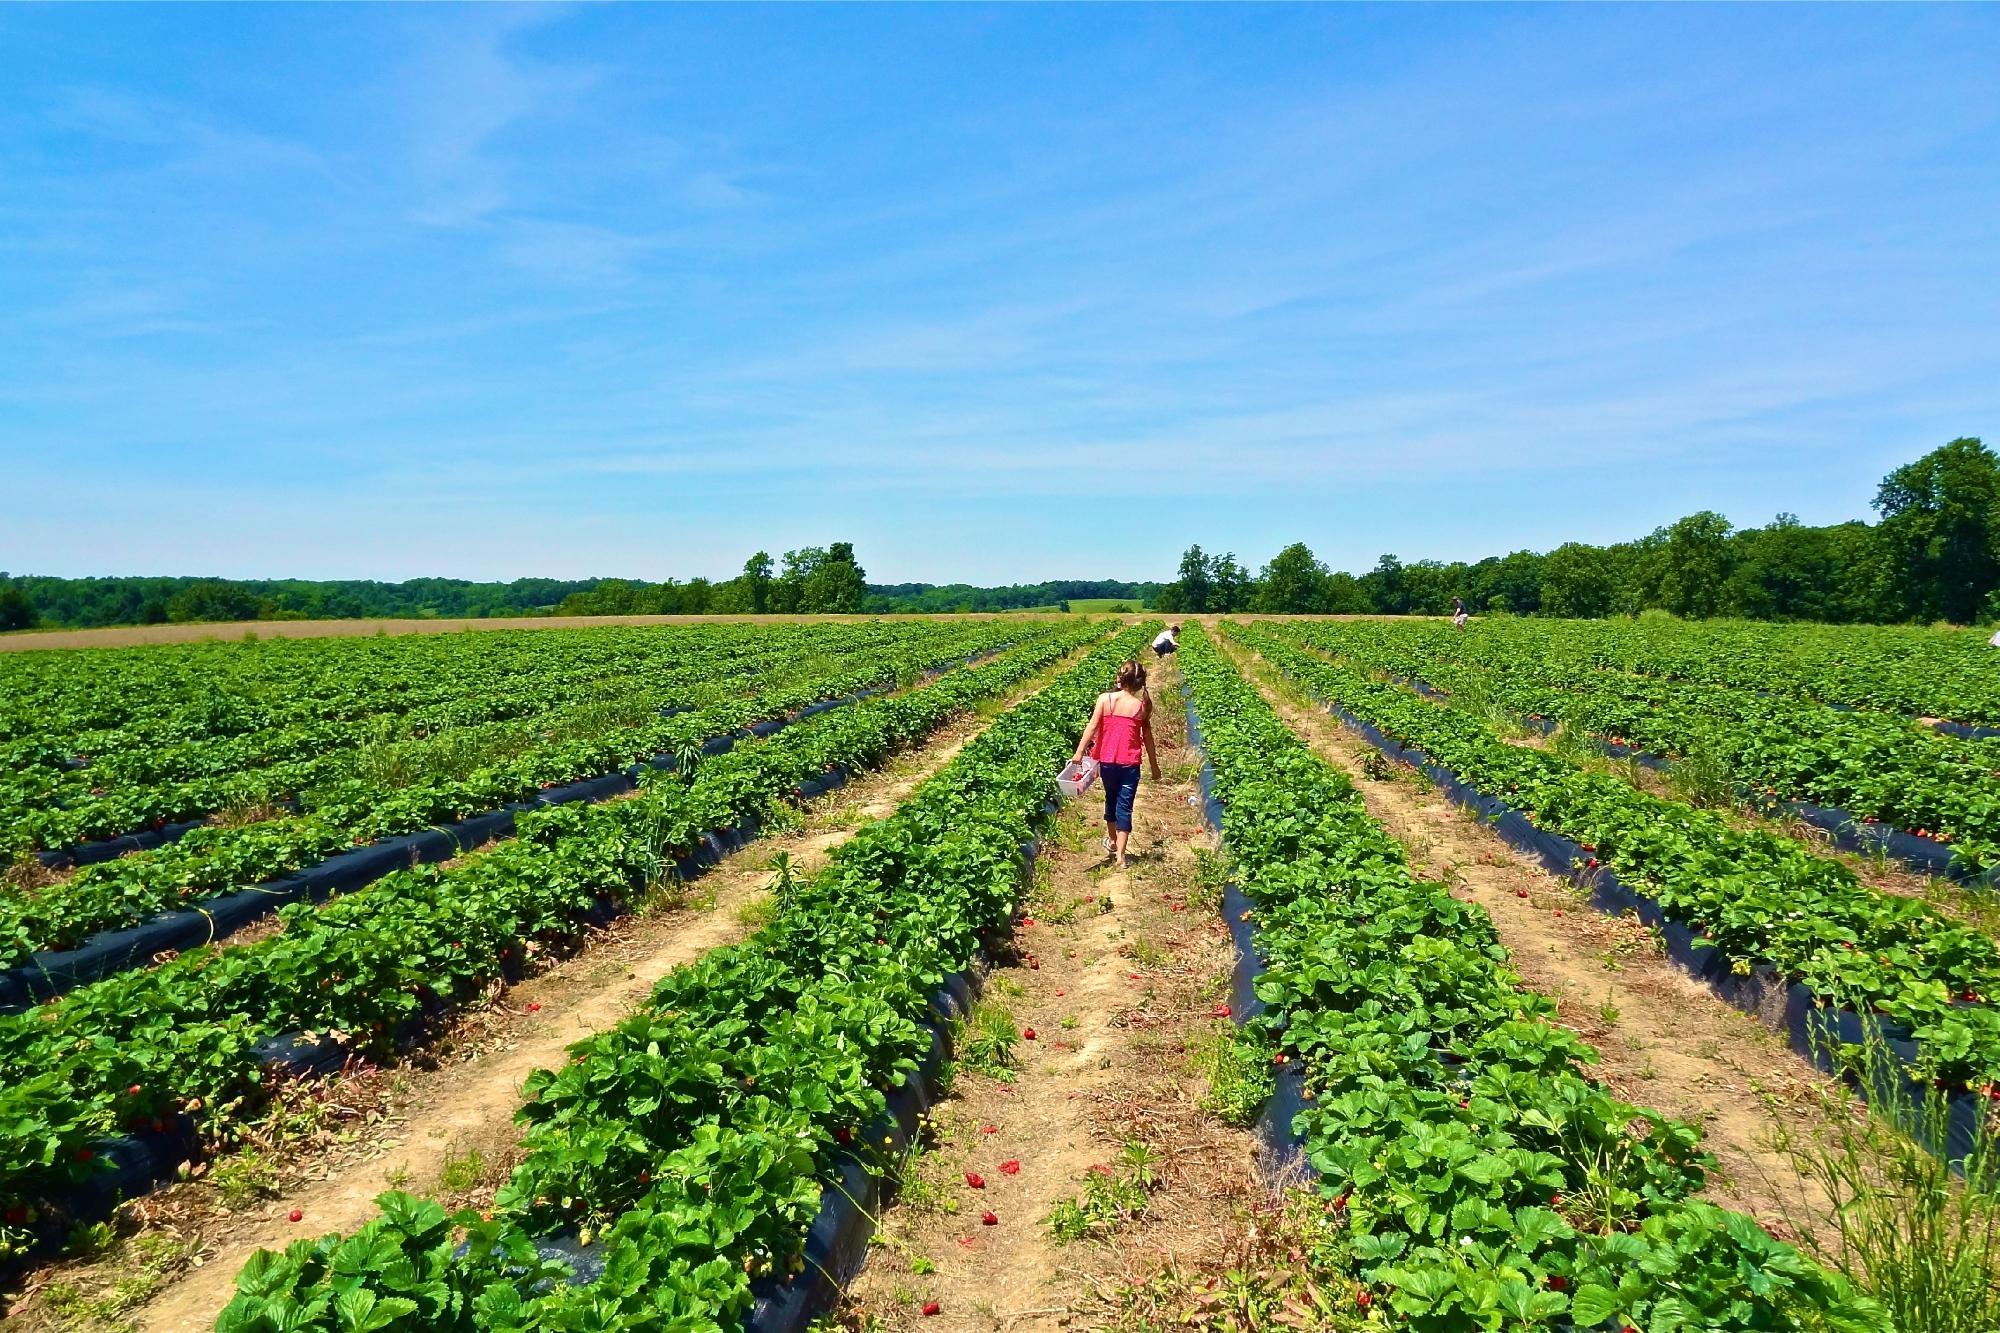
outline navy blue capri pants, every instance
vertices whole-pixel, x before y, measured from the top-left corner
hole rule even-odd
[[[1140,764],[1100,763],[1100,778],[1104,787],[1105,819],[1108,827],[1118,831],[1131,832],[1133,807],[1140,776]]]

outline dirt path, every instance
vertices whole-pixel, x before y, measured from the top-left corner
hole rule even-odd
[[[94,1262],[38,1273],[39,1295],[18,1312],[23,1329],[142,1329],[162,1333],[207,1329],[233,1294],[236,1275],[252,1252],[335,1231],[351,1232],[377,1215],[373,1200],[386,1189],[406,1189],[457,1204],[484,1204],[516,1163],[521,1084],[533,1070],[562,1063],[567,1046],[633,1012],[668,970],[751,933],[766,917],[771,858],[785,852],[796,872],[814,872],[865,823],[885,816],[987,725],[1002,703],[968,715],[875,772],[812,804],[799,830],[757,840],[688,886],[683,900],[617,922],[575,955],[509,988],[488,1007],[468,1015],[426,1066],[360,1073],[309,1091],[273,1141],[219,1160],[207,1177],[128,1204],[141,1233]],[[150,1292],[118,1289],[135,1267],[149,1274]],[[1043,684],[1039,677],[1006,699],[1009,704]]]
[[[1845,1092],[1792,1052],[1766,1025],[1726,1004],[1668,962],[1651,934],[1634,919],[1610,919],[1589,906],[1587,896],[1514,852],[1500,837],[1409,769],[1390,764],[1371,745],[1307,700],[1260,659],[1220,636],[1217,641],[1294,731],[1352,778],[1372,815],[1408,848],[1414,867],[1451,884],[1454,895],[1487,909],[1526,986],[1558,999],[1560,1020],[1603,1053],[1595,1074],[1622,1098],[1701,1124],[1719,1165],[1706,1194],[1717,1203],[1748,1213],[1780,1237],[1796,1238],[1800,1219],[1815,1212],[1789,1159],[1775,1145],[1781,1133],[1797,1133],[1818,1124],[1827,1104],[1846,1105]]]
[[[904,1189],[884,1217],[869,1262],[849,1291],[842,1318],[850,1327],[978,1330],[1104,1327],[1113,1322],[1126,1287],[1147,1282],[1164,1266],[1201,1264],[1224,1245],[1231,1223],[1259,1201],[1252,1140],[1203,1111],[1197,1056],[1202,1040],[1227,1021],[1216,1014],[1233,954],[1196,852],[1214,844],[1188,800],[1199,759],[1186,750],[1176,671],[1170,665],[1153,672],[1164,782],[1141,781],[1129,871],[1109,870],[1102,846],[1101,806],[1094,792],[1060,815],[1010,956],[994,967],[974,1026],[1036,1035],[1015,1045],[1016,1069],[985,1067],[962,1044],[954,1091],[935,1108],[929,1145],[906,1169]],[[1059,1242],[1048,1221],[1060,1206],[1085,1196],[1090,1181],[1136,1183],[1142,1209],[1096,1208],[1085,1237]]]

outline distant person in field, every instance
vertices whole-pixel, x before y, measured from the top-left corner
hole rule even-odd
[[[1456,628],[1462,631],[1465,627],[1469,618],[1469,612],[1462,597],[1454,597],[1454,610],[1452,618]]]
[[[1170,624],[1150,645],[1158,658],[1163,658],[1177,651],[1177,636],[1180,629],[1179,623]]]
[[[1146,690],[1147,672],[1141,661],[1129,660],[1121,666],[1116,677],[1117,689],[1100,695],[1073,757],[1079,763],[1088,752],[1098,762],[1104,788],[1106,833],[1105,846],[1121,870],[1127,866],[1127,847],[1132,827],[1132,810],[1139,782],[1142,751],[1149,764],[1151,780],[1160,781],[1151,717],[1152,705]]]

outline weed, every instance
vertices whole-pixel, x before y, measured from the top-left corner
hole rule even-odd
[[[1110,1235],[1127,1221],[1144,1213],[1149,1193],[1157,1187],[1156,1154],[1149,1146],[1137,1141],[1127,1141],[1116,1167],[1100,1165],[1090,1168],[1081,1196],[1059,1202],[1045,1220],[1054,1239],[1066,1244],[1086,1237]]]
[[[743,903],[736,910],[735,917],[739,925],[747,931],[754,933],[762,930],[776,920],[780,909],[777,900],[770,896],[762,896]]]
[[[1601,1020],[1608,1025],[1617,1023],[1620,1015],[1620,1011],[1613,998],[1611,992],[1607,990],[1605,998],[1598,1007],[1597,1011]]]
[[[1197,1071],[1205,1078],[1207,1086],[1201,1101],[1203,1108],[1227,1124],[1244,1127],[1252,1122],[1273,1092],[1272,1054],[1246,1032],[1231,1026],[1218,1026],[1196,1037],[1190,1044],[1190,1058]]]
[[[1012,1082],[1017,1064],[1015,1052],[1020,1030],[1010,1009],[991,998],[981,1000],[961,1023],[956,1048],[960,1053],[959,1062],[962,1066],[987,1077]]]
[[[466,1193],[478,1187],[484,1179],[486,1164],[482,1153],[475,1147],[460,1156],[448,1157],[440,1170],[438,1188],[440,1192],[453,1195]]]
[[[218,1194],[221,1205],[229,1211],[237,1211],[253,1203],[276,1195],[279,1177],[277,1166],[269,1157],[256,1149],[247,1147],[241,1151],[225,1156],[216,1162],[208,1178]],[[401,1188],[392,1182],[391,1188]]]
[[[1818,1258],[1881,1302],[1899,1333],[1984,1333],[2000,1326],[2000,1136],[1984,1125],[1960,1165],[1965,1180],[1956,1179],[1951,1165],[1923,1145],[1946,1143],[1951,1109],[1947,1097],[1927,1082],[1914,1091],[1878,1034],[1873,1034],[1853,1058],[1853,1072],[1870,1087],[1874,1115],[1835,1113],[1822,1132],[1783,1143],[1798,1174],[1818,1186],[1832,1205],[1833,1239],[1822,1238],[1810,1224],[1797,1227]]]

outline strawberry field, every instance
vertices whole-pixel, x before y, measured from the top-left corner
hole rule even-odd
[[[1870,883],[1826,849],[1725,808],[1698,808],[1563,746],[1525,744],[1516,724],[1541,722],[1670,764],[1720,755],[1748,807],[1804,801],[1903,826],[1959,853],[1953,871],[1979,872],[2000,845],[1991,739],[1969,734],[1994,716],[1951,639],[1910,631],[1827,632],[1632,626],[1243,620],[1188,626],[1177,658],[1154,662],[1156,707],[1186,714],[1190,759],[1141,788],[1181,817],[1178,879],[1158,845],[1115,872],[1097,857],[1092,799],[1062,808],[1052,783],[1100,693],[1159,625],[1000,620],[631,628],[16,655],[0,703],[9,766],[0,838],[14,859],[0,904],[0,968],[21,987],[0,1017],[0,1255],[16,1276],[125,1256],[172,1233],[210,1168],[228,1169],[307,1096],[338,1102],[378,1069],[424,1072],[468,1022],[563,960],[590,961],[616,930],[735,852],[770,870],[763,908],[647,978],[622,1009],[541,1053],[496,1114],[506,1145],[488,1188],[369,1177],[370,1210],[330,1226],[286,1197],[170,1317],[130,1296],[131,1327],[323,1331],[671,1329],[982,1328],[1060,1311],[1062,1327],[1385,1330],[1874,1330],[1895,1327],[1877,1290],[1802,1246],[1792,1228],[1715,1197],[1724,1159],[1702,1118],[1609,1079],[1568,998],[1537,990],[1515,966],[1524,949],[1557,949],[1469,899],[1372,806],[1373,759],[1343,758],[1287,708],[1299,706],[1468,810],[1475,837],[1539,860],[1566,907],[1637,920],[1694,984],[1677,1003],[1748,1009],[1778,1032],[1767,1054],[1865,1120],[1889,1084],[1852,1072],[1864,1039],[1893,1057],[1892,1083],[1939,1093],[1949,1121],[1924,1147],[1965,1171],[2000,1104],[2000,944],[1978,923]],[[1123,1142],[1040,1217],[1021,1212],[1039,1169],[1036,1123],[1005,1160],[976,1157],[1010,1109],[1079,1101],[1062,1072],[1109,1067],[1116,1051],[1165,1078],[1119,1094]],[[1169,1123],[1177,1078],[1204,1115],[1260,1134],[1201,1164],[1251,1204],[1202,1214],[1195,1254],[1166,1254],[1155,1227],[1190,1176]],[[769,854],[830,792],[908,760],[921,766],[889,803],[837,831],[810,872]],[[968,1273],[1037,1270],[1039,1285],[973,1307],[921,1286],[940,1260],[906,1247],[962,1215]],[[215,923],[212,939],[76,965],[188,915]],[[920,1160],[963,1129],[974,1155],[940,1187]],[[1072,1010],[1079,993],[1117,992],[1097,1033]],[[245,891],[283,900],[265,919],[230,914]],[[1009,995],[1049,1007],[1031,1024],[988,1002]],[[1116,1259],[1124,1286],[1073,1273]],[[1044,1251],[1074,1243],[1098,1256],[1069,1265]],[[1175,922],[1170,959],[1147,922]]]

